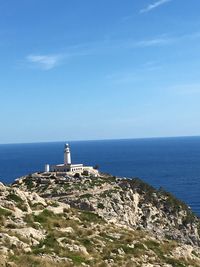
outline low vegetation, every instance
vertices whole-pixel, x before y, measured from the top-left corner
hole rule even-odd
[[[5,204],[0,209],[1,235],[0,244],[4,249],[2,255],[7,255],[5,266],[8,262],[19,267],[69,267],[73,266],[102,267],[115,267],[119,266],[132,267],[139,267],[148,265],[152,266],[183,267],[200,267],[200,249],[190,242],[198,242],[198,236],[193,236],[196,229],[200,231],[200,224],[197,218],[186,205],[162,189],[157,190],[137,178],[131,180],[102,175],[98,178],[84,177],[61,179],[55,176],[51,179],[43,177],[29,175],[17,186],[22,189],[37,192],[40,196],[28,194],[26,201],[22,200],[26,196],[18,191],[11,188],[5,188],[5,193],[0,195],[1,203]],[[1,264],[4,258],[0,259]]]

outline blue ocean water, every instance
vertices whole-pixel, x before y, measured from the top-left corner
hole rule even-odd
[[[128,177],[139,177],[147,182],[157,188],[161,186],[175,195],[175,196],[184,201],[200,216],[200,199],[199,195],[200,191],[200,137],[181,137],[179,138],[162,138],[140,139],[114,140],[90,141],[76,141],[70,142],[73,163],[82,163],[93,166],[98,164],[103,172],[107,172],[117,176]],[[45,163],[54,164],[63,162],[63,152],[64,142],[55,142],[51,143],[19,144],[0,145],[0,180],[5,183],[12,183],[14,179],[23,175],[43,170]]]

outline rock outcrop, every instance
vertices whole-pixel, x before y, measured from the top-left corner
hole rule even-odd
[[[57,177],[56,175],[46,176],[46,174],[33,174],[19,179],[11,186],[0,185],[0,220],[1,224],[0,241],[0,266],[18,266],[22,267],[37,266],[132,266],[152,267],[159,266],[171,267],[176,266],[180,267],[187,266],[195,267],[200,266],[200,253],[199,220],[186,205],[168,193],[161,190],[157,190],[138,179],[121,179],[105,175],[97,177]]]
[[[88,177],[83,177],[79,179],[71,177],[66,178],[54,177],[47,177],[40,175],[33,175],[33,178],[25,177],[18,181],[15,185],[27,190],[27,185],[31,178],[33,183],[32,190],[44,197],[57,200],[64,203],[67,203],[73,207],[83,210],[93,211],[109,222],[130,227],[134,229],[139,229],[148,230],[158,236],[167,237],[171,239],[178,240],[184,243],[194,245],[200,245],[200,222],[187,205],[177,199],[169,193],[162,190],[156,190],[139,179],[122,179],[109,176],[104,176],[96,178]],[[44,182],[40,183],[41,179]]]

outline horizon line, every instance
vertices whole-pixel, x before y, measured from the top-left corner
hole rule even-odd
[[[118,138],[112,138],[94,139],[83,139],[67,140],[63,141],[65,140],[57,141],[59,140],[53,141],[52,140],[46,141],[40,141],[26,142],[22,142],[12,143],[14,142],[8,143],[0,143],[0,145],[14,145],[33,144],[50,143],[55,143],[78,142],[82,142],[99,141],[106,141],[129,140],[149,139],[156,139],[173,138],[185,138],[196,137],[200,137],[200,135],[179,135],[175,136],[159,136],[141,137],[136,137]]]

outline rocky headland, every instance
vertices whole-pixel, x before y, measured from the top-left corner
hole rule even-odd
[[[18,179],[10,186],[0,185],[0,219],[1,223],[0,242],[0,266],[47,266],[106,266],[128,266],[157,267],[162,266],[169,267],[200,266],[200,222],[198,217],[193,213],[189,207],[164,190],[157,190],[137,178],[133,179],[118,178],[108,175],[102,174],[98,177],[82,176],[78,175],[74,177],[53,173],[35,173]]]

